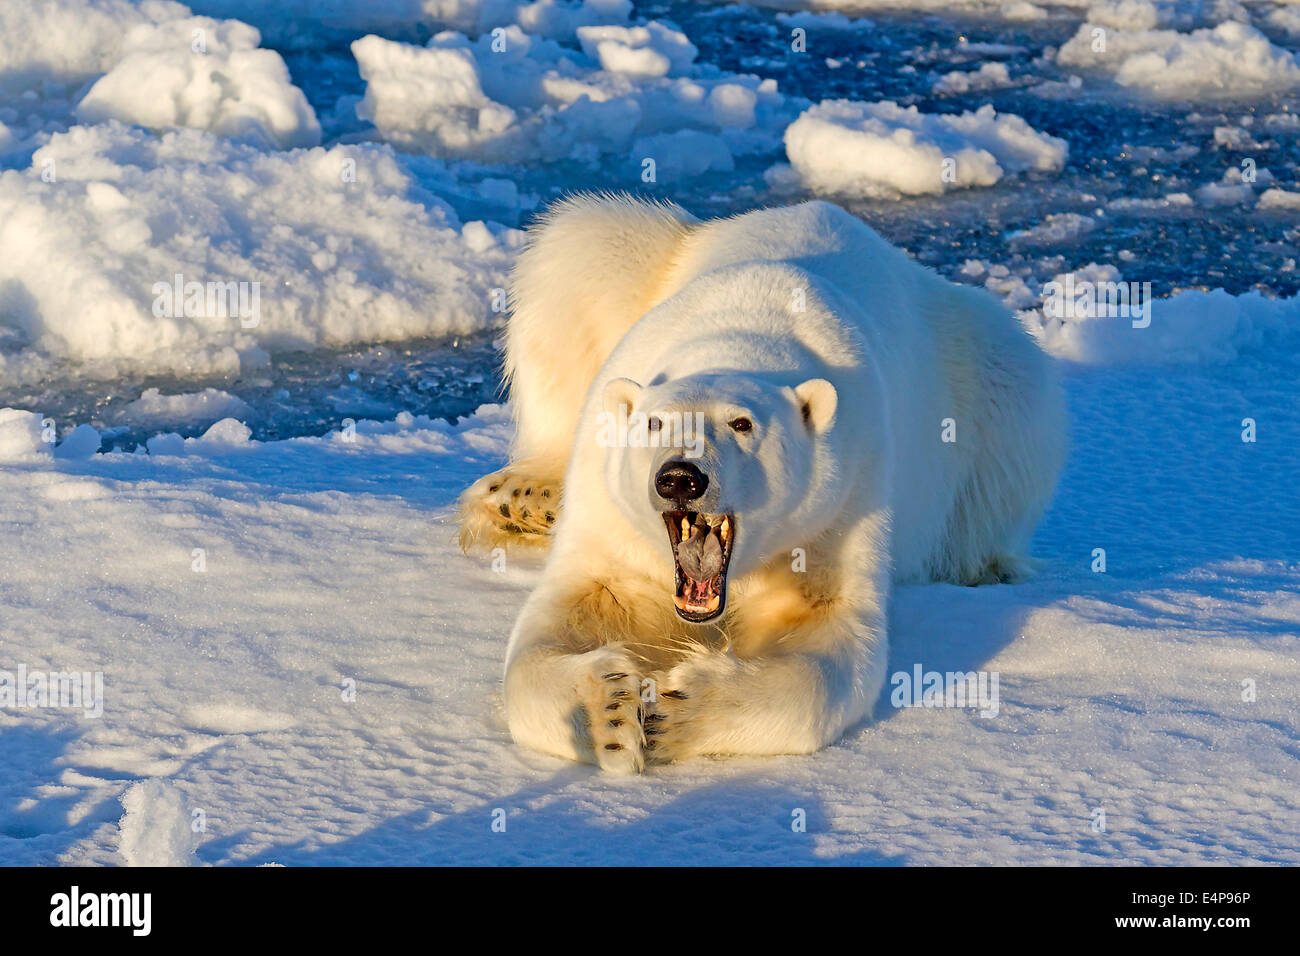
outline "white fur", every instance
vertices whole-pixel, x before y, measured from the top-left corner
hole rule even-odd
[[[539,226],[516,268],[506,356],[518,431],[512,465],[466,492],[467,529],[495,512],[485,486],[562,491],[563,503],[542,581],[526,603],[511,635],[504,681],[511,733],[525,746],[623,771],[697,755],[810,752],[826,745],[870,712],[887,674],[886,602],[892,581],[945,580],[971,584],[1007,578],[1025,566],[1027,539],[1051,496],[1064,455],[1066,428],[1061,394],[1048,359],[994,297],[950,283],[914,262],[840,208],[820,201],[699,224],[675,206],[588,195],[560,203]],[[639,412],[704,412],[706,426],[700,467],[711,479],[698,510],[735,513],[737,526],[725,615],[708,625],[687,624],[672,611],[673,562],[651,483],[658,466],[681,450],[606,446],[599,441],[601,415],[624,402]],[[726,425],[741,413],[754,420],[753,432],[739,435]],[[945,419],[954,423],[956,442],[942,441]]]

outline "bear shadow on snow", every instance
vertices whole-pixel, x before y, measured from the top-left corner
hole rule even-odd
[[[19,724],[0,730],[0,749],[20,771],[11,774],[0,787],[0,865],[56,865],[60,857],[100,825],[121,817],[122,807],[114,795],[95,800],[89,809],[82,809],[75,824],[69,822],[69,814],[90,796],[85,789],[61,787],[54,795],[42,794],[44,789],[58,784],[70,770],[99,778],[115,776],[104,768],[82,767],[68,761],[67,753],[81,737],[78,729],[64,725]]]

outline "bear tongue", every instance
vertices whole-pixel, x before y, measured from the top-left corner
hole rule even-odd
[[[723,555],[721,545],[716,535],[706,530],[680,542],[676,550],[678,563],[684,573],[694,583],[709,582],[722,571]]]

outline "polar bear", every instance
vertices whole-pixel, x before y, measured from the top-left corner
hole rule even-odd
[[[870,713],[887,675],[886,608],[891,582],[946,581],[972,585],[1016,578],[1025,571],[1028,538],[1052,495],[1064,457],[1066,426],[1062,393],[1051,362],[1004,307],[987,292],[948,283],[834,205],[818,201],[701,223],[673,204],[583,194],[560,202],[533,229],[513,275],[504,357],[517,430],[509,466],[474,483],[461,498],[462,545],[550,544],[540,582],[523,607],[509,640],[504,685],[507,724],[518,744],[621,773],[701,755],[809,753],[825,746]]]

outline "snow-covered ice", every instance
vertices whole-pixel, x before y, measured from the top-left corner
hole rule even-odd
[[[915,107],[902,107],[891,101],[869,104],[841,100],[824,102],[805,111],[784,133],[789,160],[802,185],[816,193],[854,197],[881,197],[941,193],[947,190],[993,185],[1009,172],[1057,170],[1063,165],[1069,148],[1063,140],[1034,131],[1019,115],[997,114],[992,105],[961,114],[923,114]]]
[[[497,690],[506,629],[538,571],[529,560],[464,559],[456,550],[448,509],[461,484],[502,460],[510,428],[501,408],[487,407],[459,428],[414,416],[315,439],[217,444],[180,457],[118,454],[63,464],[45,457],[0,473],[0,525],[22,559],[5,572],[6,655],[33,668],[104,671],[104,716],[93,721],[46,710],[0,716],[8,771],[0,785],[0,854],[10,862],[123,862],[118,847],[144,824],[123,814],[119,796],[137,781],[162,781],[207,820],[195,854],[202,863],[595,862],[608,863],[1297,862],[1300,823],[1295,784],[1300,611],[1291,447],[1300,437],[1290,391],[1275,384],[1297,367],[1260,350],[1242,367],[1179,367],[1155,379],[1144,372],[1081,373],[1070,380],[1076,449],[1058,500],[1038,538],[1047,569],[1030,585],[974,589],[940,586],[904,589],[892,612],[892,671],[989,669],[1000,673],[1000,714],[879,706],[876,722],[815,757],[695,762],[626,782],[514,748],[499,717]],[[163,832],[178,818],[174,804],[138,803]],[[1260,442],[1244,445],[1237,420],[1249,413],[1260,422]],[[1107,549],[1107,573],[1090,571],[1096,547]],[[808,833],[791,832],[794,811],[807,813]],[[491,831],[496,809],[506,812],[506,833]],[[1106,812],[1106,832],[1091,829],[1097,808]]]
[[[30,169],[0,172],[0,303],[18,348],[0,355],[0,379],[29,381],[60,361],[78,362],[86,373],[107,379],[127,369],[190,374],[237,373],[265,364],[270,350],[475,331],[494,318],[492,290],[501,288],[519,232],[462,224],[448,205],[426,195],[385,146],[357,145],[285,152],[264,150],[192,129],[154,135],[111,121],[55,134],[33,154]]]
[[[1300,510],[1294,492],[1300,436],[1300,24],[1293,4],[1116,0],[775,0],[762,4],[605,0],[7,0],[0,16],[0,863],[156,864],[609,863],[1300,863]],[[540,570],[532,557],[464,557],[457,549],[450,511],[461,488],[503,461],[512,434],[493,347],[522,227],[550,199],[571,188],[630,189],[712,215],[828,194],[943,275],[998,294],[1062,365],[1070,403],[1073,449],[1059,493],[1034,542],[1041,573],[1022,586],[902,588],[891,606],[891,672],[984,670],[999,674],[999,713],[878,705],[874,721],[813,757],[700,761],[621,781],[515,748],[499,715],[499,681],[507,631]],[[17,672],[101,679],[103,706],[29,707],[4,697]],[[1146,296],[1143,314],[1107,314],[1116,293]],[[1065,310],[1048,303],[1052,283],[1073,290]]]
[[[380,136],[404,149],[492,162],[547,161],[571,158],[593,162],[608,153],[621,154],[632,169],[647,155],[677,169],[683,165],[672,136],[685,131],[695,135],[684,147],[694,149],[705,136],[711,149],[727,157],[777,144],[792,109],[771,80],[695,68],[696,49],[681,32],[655,21],[639,26],[590,25],[575,28],[576,50],[512,25],[473,40],[452,31],[437,34],[425,48],[367,35],[351,47],[367,86],[357,114],[373,123]],[[654,148],[668,146],[666,155]]]
[[[1231,21],[1189,33],[1167,30],[1110,30],[1087,23],[1058,51],[1061,63],[1105,71],[1113,75],[1116,83],[1172,98],[1201,97],[1246,98],[1269,92],[1300,87],[1300,66],[1294,54],[1273,45],[1263,33],[1249,26]]]
[[[287,68],[277,52],[259,49],[259,31],[238,21],[193,17],[133,28],[123,41],[120,60],[93,84],[74,110],[77,121],[92,124],[114,119],[156,130],[183,126],[210,130],[226,137],[259,139],[277,148],[318,145],[322,131],[302,91],[291,85]]]

